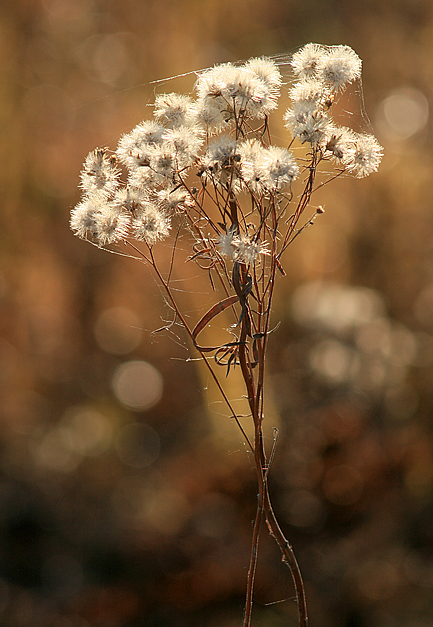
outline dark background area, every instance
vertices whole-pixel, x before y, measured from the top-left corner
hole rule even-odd
[[[5,627],[150,627],[239,626],[241,621],[256,495],[253,466],[239,433],[211,392],[205,396],[206,377],[196,362],[189,361],[182,331],[153,334],[171,315],[149,270],[141,264],[101,251],[73,237],[68,225],[70,208],[79,201],[79,172],[85,155],[96,146],[115,148],[118,137],[150,114],[155,89],[148,82],[228,61],[292,51],[308,42],[351,45],[362,58],[365,107],[386,154],[379,173],[361,181],[347,178],[331,185],[315,202],[324,204],[326,212],[286,253],[287,278],[279,280],[273,319],[281,324],[269,343],[268,409],[269,449],[273,425],[281,431],[270,481],[275,507],[304,575],[312,627],[430,627],[433,617],[433,275],[432,128],[427,112],[432,99],[433,49],[433,6],[428,0],[361,2],[262,0],[167,0],[111,2],[100,0],[4,1],[0,9],[0,209],[0,623]],[[265,529],[262,534],[253,624],[271,627],[297,624],[290,574]],[[189,277],[179,298],[193,321],[214,301],[208,285],[192,265],[178,268],[177,279]],[[193,75],[158,86],[158,91],[192,91]],[[277,143],[288,143],[285,129],[276,129]],[[354,89],[352,101],[359,106],[361,94]],[[231,396],[241,392],[227,379]]]

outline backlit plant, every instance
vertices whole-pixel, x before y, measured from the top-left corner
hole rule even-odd
[[[101,147],[88,154],[81,173],[82,201],[72,210],[70,225],[76,235],[101,247],[127,244],[133,254],[153,268],[176,318],[188,334],[193,349],[199,354],[254,455],[259,494],[253,532],[243,627],[250,625],[260,531],[264,520],[293,576],[301,627],[307,627],[306,599],[301,574],[294,554],[275,517],[268,489],[268,476],[275,447],[266,451],[263,434],[265,367],[276,275],[285,275],[283,253],[294,240],[324,209],[311,205],[313,192],[344,174],[362,178],[378,170],[383,150],[373,135],[337,125],[333,118],[334,103],[349,84],[361,80],[361,60],[349,46],[328,47],[310,43],[293,55],[290,64],[295,78],[288,90],[291,104],[283,115],[288,136],[284,146],[273,145],[268,116],[277,109],[283,82],[277,58],[254,58],[243,64],[223,64],[197,73],[195,97],[171,93],[156,96],[153,119],[144,121],[120,138],[116,152]],[[173,265],[180,231],[186,230],[193,239],[188,259],[208,273],[216,302],[193,326],[182,311],[171,282],[172,266],[167,274],[161,270],[153,251],[163,239],[171,242]],[[218,365],[228,377],[236,367],[241,373],[255,436],[249,438],[218,373]],[[223,311],[233,311],[230,341],[216,346],[203,346],[199,334]],[[310,215],[300,223],[307,209]]]

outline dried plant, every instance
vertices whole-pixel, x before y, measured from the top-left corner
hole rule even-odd
[[[250,626],[260,531],[264,520],[278,545],[284,562],[289,566],[296,593],[300,626],[307,627],[306,601],[301,573],[293,551],[274,514],[268,489],[268,476],[275,448],[266,451],[263,436],[265,366],[276,274],[284,275],[283,253],[294,240],[324,209],[311,206],[313,192],[346,173],[361,178],[378,170],[383,150],[374,137],[336,124],[332,117],[334,101],[350,83],[361,80],[361,60],[349,46],[325,46],[309,43],[292,56],[290,63],[295,79],[289,90],[291,105],[284,114],[284,122],[291,135],[286,148],[272,145],[268,116],[277,108],[282,82],[278,59],[256,57],[243,64],[224,64],[197,73],[196,98],[173,93],[156,96],[153,119],[141,123],[120,138],[115,154],[104,148],[89,153],[81,173],[82,200],[72,211],[70,225],[75,234],[101,247],[121,243],[127,244],[136,256],[154,269],[177,320],[182,325],[213,379],[229,411],[254,455],[259,494],[253,532],[243,627]],[[181,310],[171,279],[180,229],[186,229],[194,240],[188,259],[208,273],[214,291],[223,295],[192,327]],[[240,369],[254,431],[253,439],[249,438],[216,370],[220,365],[227,377],[235,367]],[[198,336],[222,312],[230,309],[234,312],[233,340],[218,346],[203,346]],[[154,247],[173,232],[178,233],[171,241],[173,248],[169,273],[162,273],[154,254]],[[309,207],[310,214],[303,224],[299,221]],[[296,159],[292,151],[298,145]]]

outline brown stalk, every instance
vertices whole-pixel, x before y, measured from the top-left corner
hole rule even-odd
[[[243,319],[240,337],[239,358],[242,373],[247,393],[247,397],[254,423],[254,449],[258,487],[258,501],[254,524],[249,568],[247,578],[246,601],[245,605],[243,627],[250,627],[252,611],[254,583],[257,565],[259,540],[261,526],[264,514],[270,533],[277,543],[283,556],[283,561],[289,566],[293,580],[298,608],[299,622],[300,627],[307,627],[308,621],[305,592],[301,572],[292,548],[282,531],[277,520],[271,504],[267,481],[267,476],[269,467],[264,446],[262,422],[263,422],[263,382],[267,334],[269,323],[269,306],[267,313],[264,336],[259,342],[260,350],[258,385],[256,387],[246,345],[247,333],[246,318]],[[272,293],[276,268],[276,264],[272,262],[269,301],[272,299]],[[244,267],[243,271],[244,277],[246,272]]]
[[[234,409],[205,354],[206,350],[197,345],[196,339],[201,327],[196,324],[196,329],[192,330],[183,316],[168,284],[160,272],[150,247],[148,257],[133,244],[128,242],[131,247],[152,267],[161,283],[179,320],[203,359],[225,402],[249,446],[254,453],[258,488],[258,500],[253,530],[249,569],[247,577],[247,585],[243,627],[250,627],[252,614],[254,584],[257,566],[260,532],[265,518],[270,533],[281,550],[283,561],[289,566],[293,581],[298,608],[299,622],[300,627],[308,627],[308,622],[305,593],[301,572],[292,548],[282,531],[277,520],[271,504],[267,481],[269,468],[264,445],[262,424],[263,420],[263,384],[265,356],[270,313],[269,303],[272,297],[276,269],[275,256],[271,256],[271,277],[267,280],[268,304],[262,338],[258,339],[259,366],[258,380],[256,384],[247,346],[248,328],[247,317],[243,316],[239,341],[239,360],[247,394],[247,398],[254,424],[254,446],[250,441],[239,420]],[[244,284],[247,272],[242,263],[240,275]],[[260,299],[258,316],[260,321],[263,304]],[[221,311],[226,307],[222,306]]]

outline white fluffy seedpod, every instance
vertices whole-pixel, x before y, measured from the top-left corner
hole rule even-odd
[[[333,125],[329,125],[323,145],[323,152],[326,157],[330,157],[338,161],[340,161],[347,157],[352,149],[357,136],[355,132],[348,128]]]
[[[131,216],[124,212],[119,211],[118,207],[110,203],[107,203],[103,210],[96,213],[94,217],[95,225],[95,238],[100,245],[112,244],[119,241],[124,240],[128,237],[130,225]]]
[[[286,149],[276,146],[271,146],[262,154],[261,165],[263,172],[263,178],[265,186],[271,191],[279,190],[285,186],[290,185],[293,180],[299,175],[299,168],[293,155]]]
[[[375,137],[369,134],[358,134],[351,145],[349,146],[346,154],[342,160],[343,164],[348,172],[354,175],[358,178],[363,178],[378,170],[381,161],[383,156],[383,149]]]
[[[197,124],[197,104],[192,98],[186,95],[175,93],[157,95],[155,99],[154,111],[154,115],[158,122],[168,128],[177,128],[181,126],[188,127]]]
[[[270,59],[265,57],[253,58],[246,62],[244,66],[246,70],[251,72],[257,76],[263,83],[265,87],[261,100],[251,107],[255,112],[256,117],[261,118],[277,108],[282,80],[281,74],[275,62]]]
[[[191,125],[189,126],[180,126],[166,131],[163,137],[164,141],[164,147],[171,149],[175,157],[179,168],[189,167],[198,156],[204,142],[204,133],[202,128],[197,125]]]
[[[310,78],[295,82],[289,91],[289,95],[293,102],[303,102],[310,103],[313,108],[320,109],[326,108],[332,93],[331,87],[322,81],[315,78],[311,79]]]
[[[84,197],[82,201],[71,211],[71,215],[70,224],[71,228],[78,237],[85,239],[89,236],[100,245],[110,244],[125,239],[128,235],[130,220],[130,216],[123,211],[123,207],[116,202],[108,201],[105,195],[99,192]]]
[[[267,244],[251,238],[247,234],[242,234],[235,239],[234,248],[233,260],[239,262],[249,265],[254,263],[260,254],[265,255],[270,255]]]
[[[244,65],[239,67],[229,63],[217,66],[206,71],[199,75],[196,85],[199,118],[208,126],[219,128],[225,123],[234,120],[237,124],[245,118],[262,118],[276,108],[279,91],[280,80],[278,68],[270,61],[254,59]]]
[[[285,125],[291,132],[294,137],[298,137],[302,143],[307,142],[313,145],[322,144],[326,136],[330,121],[326,112],[322,109],[318,109],[314,101],[302,100],[294,103],[292,108],[288,109],[284,116]]]
[[[361,77],[362,62],[358,55],[348,46],[338,45],[340,46],[333,46],[328,49],[327,53],[320,61],[318,67],[318,73],[321,79],[330,85],[336,91],[344,88],[344,86]]]
[[[95,214],[105,207],[107,200],[105,195],[99,192],[83,198],[81,202],[72,209],[70,219],[70,227],[74,233],[76,235],[82,239],[87,239],[88,235],[95,236],[96,231],[95,218]]]
[[[362,61],[350,46],[342,45],[327,47],[317,44],[309,43],[294,54],[291,61],[291,65],[296,76],[301,80],[310,79],[317,79],[328,84],[335,91],[343,89],[345,85],[352,82],[361,76]]]
[[[272,59],[265,57],[261,57],[259,58],[253,58],[247,61],[244,65],[246,69],[251,71],[259,77],[265,84],[271,93],[278,97],[282,79],[280,71],[276,63]]]
[[[211,180],[214,184],[230,185],[233,189],[237,189],[239,185],[239,168],[240,156],[238,150],[238,143],[227,136],[222,135],[210,143],[205,153],[200,160],[201,170],[201,176],[203,181]]]
[[[150,246],[161,240],[166,238],[169,234],[170,230],[170,218],[162,213],[156,203],[148,202],[136,212],[135,216],[132,221],[132,228],[134,239],[145,241]]]
[[[253,139],[247,140],[239,144],[240,165],[242,180],[246,188],[250,191],[256,194],[260,194],[266,191],[266,176],[264,176],[263,167],[264,154],[268,151],[258,140]]]
[[[268,255],[269,251],[266,242],[260,242],[259,240],[253,239],[246,233],[237,234],[236,227],[232,226],[224,233],[220,234],[217,244],[219,250],[223,256],[230,258],[234,261],[247,264],[254,264],[259,254]]]
[[[222,255],[228,257],[233,258],[236,250],[236,246],[234,242],[237,242],[237,235],[236,228],[232,226],[224,233],[220,233],[217,244],[218,248]]]
[[[108,149],[104,148],[102,149],[98,148],[88,154],[83,165],[83,168],[80,174],[81,182],[81,187],[86,194],[91,194],[99,191],[108,197],[119,187],[119,181],[120,171],[116,166],[116,156],[108,154]]]
[[[189,207],[195,203],[194,199],[191,195],[188,190],[182,187],[180,187],[173,189],[161,189],[156,195],[156,200],[158,207],[164,215],[169,215],[182,207]]]
[[[296,76],[302,79],[307,79],[316,77],[318,73],[318,69],[324,58],[327,54],[326,48],[318,44],[312,43],[308,43],[292,56],[291,65]]]
[[[120,162],[129,168],[132,168],[147,165],[152,156],[154,150],[160,146],[166,129],[153,120],[145,121],[136,126],[131,132],[122,136],[119,141],[116,153]]]

